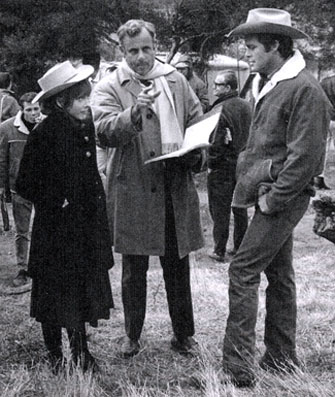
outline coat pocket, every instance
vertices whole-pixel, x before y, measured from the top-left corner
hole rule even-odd
[[[250,162],[244,161],[239,156],[239,163],[237,171],[237,181],[234,193],[233,201],[232,205],[236,207],[250,207],[256,203],[258,196],[258,188],[261,183],[266,183],[273,182],[273,178],[271,173],[272,159],[264,159],[249,161]]]

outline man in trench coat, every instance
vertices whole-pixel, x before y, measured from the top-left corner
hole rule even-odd
[[[116,70],[97,84],[92,97],[92,107],[97,135],[102,145],[116,148],[107,170],[107,207],[114,248],[118,252],[122,254],[122,295],[125,318],[126,337],[121,349],[125,358],[139,353],[139,341],[145,317],[146,299],[146,278],[149,256],[156,255],[160,257],[174,336],[171,341],[171,347],[181,353],[188,353],[194,346],[194,326],[190,284],[189,253],[201,247],[203,243],[200,221],[198,196],[192,179],[192,167],[202,160],[199,152],[192,152],[181,158],[144,164],[147,160],[180,148],[185,128],[202,113],[201,105],[184,77],[171,66],[155,61],[155,27],[150,23],[139,20],[130,20],[119,28],[118,35],[125,58]]]

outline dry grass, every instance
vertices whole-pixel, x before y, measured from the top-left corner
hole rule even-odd
[[[228,310],[228,264],[218,264],[209,259],[207,255],[211,250],[211,227],[204,188],[204,175],[198,181],[206,246],[201,250],[191,255],[194,311],[199,347],[197,355],[193,357],[183,357],[171,351],[169,347],[171,332],[161,269],[156,258],[152,258],[148,281],[148,303],[146,320],[141,342],[142,349],[138,356],[128,360],[121,358],[119,350],[123,335],[123,316],[120,292],[120,257],[116,254],[117,264],[111,272],[111,278],[117,308],[112,311],[110,320],[101,322],[98,329],[89,328],[91,350],[98,360],[101,370],[97,375],[83,374],[78,370],[67,367],[65,372],[57,376],[52,375],[44,360],[45,353],[39,324],[29,318],[29,293],[7,297],[3,292],[16,271],[14,265],[13,233],[0,235],[1,246],[0,259],[0,281],[2,288],[0,295],[0,395],[6,397],[61,397],[103,397],[107,396],[148,397],[222,397],[226,396],[277,397],[291,396],[300,397],[321,397],[334,395],[335,348],[334,307],[335,298],[334,247],[331,243],[319,238],[312,233],[313,212],[309,210],[295,231],[295,263],[298,293],[299,316],[297,342],[299,355],[303,363],[302,370],[292,375],[275,376],[258,369],[257,374],[258,382],[254,389],[236,389],[221,371],[221,346]],[[257,326],[257,354],[259,357],[264,349],[262,342],[264,317],[264,293],[267,282],[263,279],[261,285],[259,319]]]

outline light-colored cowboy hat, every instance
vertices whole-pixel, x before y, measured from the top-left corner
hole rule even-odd
[[[174,65],[177,69],[180,68],[190,68],[190,65],[188,63],[184,62],[178,62]]]
[[[180,55],[178,59],[173,63],[173,66],[177,68],[191,68],[192,66],[192,58],[188,55]]]
[[[42,91],[38,93],[32,101],[34,103],[48,98],[79,82],[84,80],[91,76],[94,72],[94,68],[90,65],[82,65],[75,68],[68,59],[67,61],[57,64],[47,71],[38,81],[38,83]]]
[[[303,32],[293,27],[292,28],[291,15],[286,11],[273,8],[257,8],[249,11],[246,22],[238,26],[230,32],[227,36],[237,35],[243,36],[253,34],[263,33],[276,34],[288,36],[294,39],[309,38],[309,36]]]

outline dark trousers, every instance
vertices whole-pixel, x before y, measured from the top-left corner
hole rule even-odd
[[[55,359],[61,360],[63,356],[62,353],[62,336],[61,327],[46,323],[41,323],[42,331],[44,339],[45,344],[49,354],[51,356]],[[69,340],[71,350],[75,363],[82,354],[88,351],[86,334],[85,325],[79,330],[67,328],[67,332]]]
[[[225,256],[227,242],[229,237],[229,228],[231,209],[232,198],[236,182],[235,179],[235,171],[228,172],[228,170],[218,169],[216,170],[211,170],[208,175],[208,198],[210,214],[213,221],[214,252],[221,256]],[[248,219],[247,208],[232,208],[234,219],[234,234],[233,238],[234,244],[234,250],[238,250],[248,226]]]
[[[190,277],[189,256],[179,259],[174,219],[171,198],[167,193],[166,204],[165,249],[165,255],[160,257],[160,262],[162,267],[169,310],[174,334],[180,339],[194,335],[194,324],[190,282]],[[125,328],[127,336],[133,340],[138,340],[140,337],[145,317],[146,307],[147,273],[149,260],[149,256],[127,255],[123,255],[122,260],[123,269],[122,276],[122,296],[125,320]]]
[[[26,200],[16,193],[12,193],[12,204],[13,216],[16,230],[15,241],[16,257],[17,265],[27,267],[28,260],[29,240],[29,227],[31,218],[32,210],[32,204],[30,201]]]
[[[303,193],[291,201],[285,210],[271,215],[264,215],[257,209],[237,253],[230,264],[229,273],[229,316],[227,322],[223,350],[223,363],[226,369],[238,376],[239,373],[249,370],[255,353],[255,329],[258,307],[258,291],[262,272],[264,271],[268,281],[268,286],[266,290],[266,312],[264,341],[266,346],[266,353],[277,360],[295,358],[296,340],[296,292],[294,272],[292,262],[293,230],[302,217],[308,207],[309,196]]]

